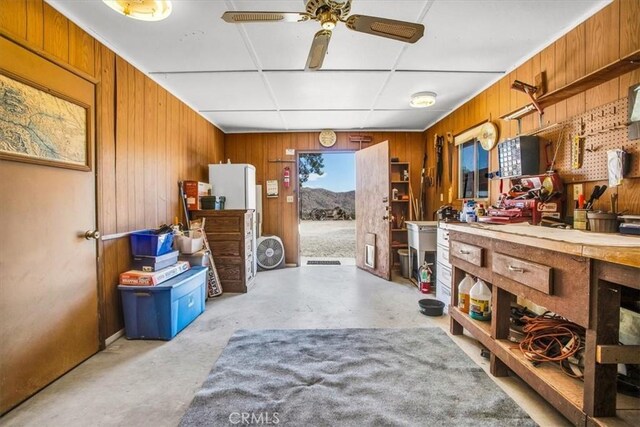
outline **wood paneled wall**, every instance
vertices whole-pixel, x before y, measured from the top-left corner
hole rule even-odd
[[[298,198],[294,197],[294,203],[286,203],[287,196],[296,196],[296,190],[298,185],[295,160],[296,156],[286,155],[286,149],[291,148],[300,151],[325,152],[356,151],[360,148],[359,144],[349,142],[349,135],[366,135],[372,137],[373,144],[388,140],[390,144],[391,157],[397,157],[402,161],[411,161],[411,184],[417,197],[419,190],[424,141],[424,132],[383,132],[361,133],[337,132],[337,143],[329,149],[321,147],[318,141],[319,132],[299,132],[295,133],[274,133],[228,134],[225,138],[225,158],[235,163],[248,163],[256,166],[256,182],[263,185],[263,235],[273,234],[282,238],[285,248],[285,259],[287,263],[298,263],[298,216],[297,212]],[[265,180],[279,180],[279,198],[265,198]],[[289,189],[285,189],[282,185],[283,168],[288,166],[292,169],[292,181]],[[289,163],[278,163],[277,160],[291,161]],[[362,144],[364,149],[372,144]]]
[[[118,274],[129,268],[130,251],[127,237],[109,239],[109,235],[158,226],[163,223],[170,223],[175,216],[181,216],[178,202],[177,181],[185,179],[207,180],[206,165],[223,159],[224,134],[187,106],[81,29],[42,0],[0,0],[0,31],[19,43],[97,84],[96,125],[96,156],[98,219],[102,235],[108,237],[100,245],[99,273],[101,277],[100,298],[102,302],[101,323],[101,341],[123,328],[120,302],[116,287]]]
[[[548,91],[552,91],[572,82],[597,69],[640,49],[640,0],[616,0],[609,5],[555,41],[497,82],[457,109],[426,131],[427,140],[433,141],[433,135],[449,132],[456,134],[487,120],[493,120],[500,128],[500,141],[517,135],[517,123],[504,121],[498,118],[530,102],[524,93],[510,89],[512,82],[518,80],[533,84],[535,75],[546,71]],[[636,70],[567,99],[545,109],[542,125],[553,124],[583,113],[592,108],[626,97],[629,86],[640,82],[640,70]],[[619,209],[640,214],[640,178],[627,179],[619,189]],[[536,115],[529,115],[522,120],[522,132],[532,131],[540,126]],[[499,194],[499,182],[493,181],[491,188],[491,201],[495,203]],[[494,148],[490,157],[490,171],[498,168],[497,152]],[[572,184],[567,186],[568,214],[572,214]],[[432,187],[429,191],[429,199],[439,205],[439,191]],[[583,185],[587,198],[593,187],[605,182],[590,182]],[[609,201],[606,196],[598,203],[601,209],[609,209]],[[446,203],[449,182],[445,172],[444,198]],[[457,178],[454,172],[454,199],[457,205]],[[433,144],[430,144],[429,162],[433,168]]]

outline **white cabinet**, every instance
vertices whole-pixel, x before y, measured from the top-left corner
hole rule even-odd
[[[449,231],[439,226],[437,230],[437,255],[436,276],[437,280],[436,287],[436,298],[445,304],[445,310],[448,310],[448,307],[451,301],[451,292],[452,270],[451,264],[449,262]]]

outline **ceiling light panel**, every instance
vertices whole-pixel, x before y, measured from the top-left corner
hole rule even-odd
[[[255,132],[282,131],[284,128],[284,124],[278,112],[272,111],[247,111],[243,112],[233,111],[223,111],[219,112],[206,112],[202,113],[206,118],[210,120],[222,129],[226,133]]]
[[[301,72],[266,72],[267,79],[275,94],[280,109],[328,110],[335,109],[371,109],[377,92],[382,86],[387,77],[387,72],[337,72],[329,71]]]
[[[288,127],[288,130],[309,130],[332,129],[339,130],[360,129],[369,112],[367,111],[282,111],[281,113]]]
[[[419,72],[395,72],[392,76],[382,92],[375,105],[375,109],[404,109],[408,107],[408,103],[411,95],[418,92],[431,91],[437,93],[437,103],[429,108],[443,110],[449,110],[453,108],[467,97],[469,92],[488,84],[498,76],[494,74],[465,73]]]
[[[180,97],[188,100],[197,110],[276,110],[275,106],[270,95],[264,86],[262,78],[258,72],[221,72],[217,73],[198,73],[155,75],[154,78],[173,91]]]
[[[54,7],[73,20],[107,40],[109,45],[120,55],[146,72],[170,71],[229,70],[256,69],[237,28],[224,22],[220,17],[226,9],[225,1],[190,1],[180,0],[172,2],[172,13],[167,19],[152,23],[137,21],[112,12],[100,1],[48,0]]]
[[[494,1],[435,1],[425,18],[425,35],[420,42],[409,46],[399,63],[398,69],[462,70],[494,71],[508,69],[521,59],[528,56],[555,39],[568,27],[569,23],[577,23],[580,18],[584,18],[611,1],[609,0]]]

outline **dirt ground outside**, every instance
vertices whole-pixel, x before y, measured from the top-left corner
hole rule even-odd
[[[301,221],[300,226],[300,234],[301,256],[313,258],[326,258],[330,257],[341,258],[355,258],[355,220],[325,220],[323,221]]]

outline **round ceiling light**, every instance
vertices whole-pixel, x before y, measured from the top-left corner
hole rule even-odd
[[[410,101],[410,106],[414,108],[425,108],[434,105],[436,101],[436,93],[428,91],[424,92],[421,92],[413,94]]]
[[[145,21],[159,21],[168,17],[172,10],[171,0],[102,0],[105,4],[117,12],[128,17]]]

